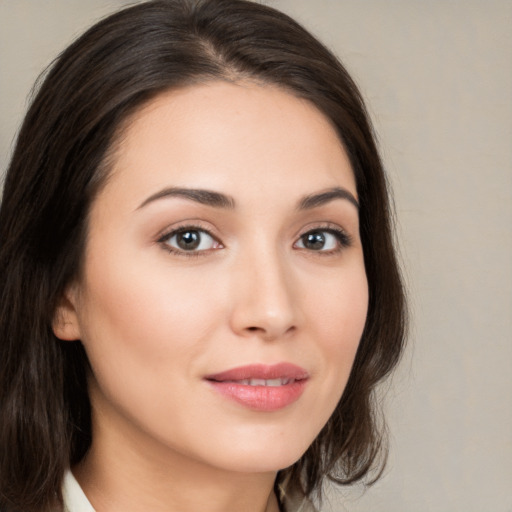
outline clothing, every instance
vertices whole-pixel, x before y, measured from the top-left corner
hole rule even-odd
[[[65,475],[63,484],[64,512],[95,512],[92,506],[85,495],[83,491],[70,470],[68,470]]]
[[[65,509],[66,512],[95,512],[92,506],[78,483],[71,472],[72,471],[67,471],[64,479],[63,488],[63,493]],[[289,500],[285,500],[286,512],[317,512],[309,500]]]

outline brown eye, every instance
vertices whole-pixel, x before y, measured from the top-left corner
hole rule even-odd
[[[201,242],[201,234],[197,231],[187,231],[176,234],[176,243],[179,248],[185,250],[195,250],[200,246]]]
[[[304,248],[312,250],[323,250],[326,243],[326,237],[324,233],[320,231],[313,231],[315,232],[310,232],[302,236],[301,238]]]
[[[342,231],[331,229],[316,229],[303,234],[296,243],[295,247],[312,251],[321,252],[332,252],[350,245],[350,237]]]
[[[177,251],[194,252],[207,251],[207,250],[219,248],[220,244],[206,231],[199,229],[181,229],[172,233],[171,233],[162,240],[163,243],[167,245],[172,249]]]

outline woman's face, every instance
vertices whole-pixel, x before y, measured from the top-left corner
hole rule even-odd
[[[356,186],[348,158],[328,120],[309,103],[271,86],[217,82],[162,94],[139,111],[123,131],[110,179],[92,204],[84,269],[79,281],[72,285],[58,313],[54,332],[63,339],[81,338],[91,364],[90,393],[94,416],[94,440],[107,439],[140,458],[182,459],[234,471],[274,471],[294,463],[306,450],[331,415],[344,390],[366,320],[368,292],[359,231]]]

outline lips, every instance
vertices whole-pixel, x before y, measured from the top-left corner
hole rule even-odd
[[[225,397],[251,409],[263,412],[270,412],[282,409],[290,405],[299,399],[303,392],[309,377],[306,370],[290,363],[281,363],[274,365],[266,365],[258,364],[234,368],[217,374],[208,375],[205,379],[211,387]]]

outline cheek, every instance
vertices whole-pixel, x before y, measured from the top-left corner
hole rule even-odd
[[[309,294],[309,308],[318,328],[324,335],[319,337],[329,345],[333,345],[333,348],[341,348],[345,345],[357,345],[361,336],[365,324],[368,307],[368,286],[364,268],[356,268],[350,271],[341,273],[335,278],[330,279],[326,285],[314,294]]]
[[[131,257],[129,251],[103,259],[99,265],[90,260],[80,310],[81,316],[82,340],[89,359],[96,384],[91,398],[98,411],[116,410],[153,435],[165,437],[158,429],[164,426],[174,435],[194,412],[177,417],[175,410],[190,411],[190,395],[194,396],[198,368],[197,361],[221,317],[218,304],[205,289],[205,281],[199,273],[176,272],[167,266],[151,265]]]
[[[135,374],[165,366],[169,368],[192,358],[220,316],[216,302],[211,300],[211,293],[204,289],[204,279],[197,273],[174,272],[169,268],[139,261],[126,252],[122,255],[114,253],[97,265],[93,259],[89,264],[80,309],[82,338],[94,369],[98,360],[98,372],[106,361],[122,370],[127,367]]]
[[[330,392],[337,402],[343,391],[350,373],[364,328],[366,320],[368,307],[368,286],[364,267],[353,267],[351,272],[343,273],[336,279],[332,279],[322,293],[310,294],[308,302],[309,306],[309,324],[314,331],[312,337],[316,342],[323,360],[322,370],[327,384],[326,393]]]

